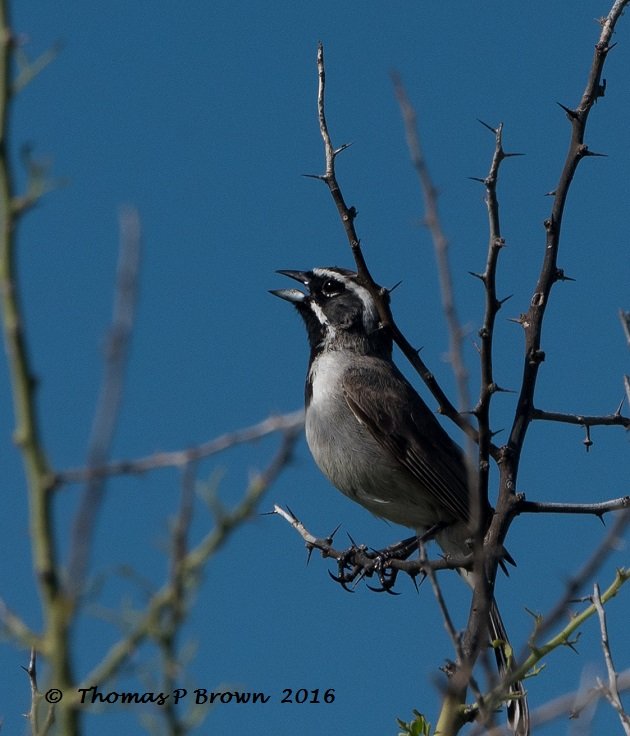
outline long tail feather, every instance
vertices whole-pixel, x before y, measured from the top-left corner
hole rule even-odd
[[[522,682],[518,681],[511,684],[511,691],[517,697],[507,702],[508,725],[516,736],[529,736],[530,731],[529,714],[526,692]],[[509,661],[505,649],[506,645],[510,647],[507,633],[496,603],[493,599],[491,607],[489,622],[489,636],[491,642],[498,641],[506,644],[494,646],[494,650],[500,677],[503,678],[511,672],[514,666],[513,661]]]

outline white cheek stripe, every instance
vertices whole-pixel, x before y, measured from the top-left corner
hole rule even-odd
[[[329,322],[321,307],[312,299],[310,305],[313,312],[316,316],[321,324],[325,326],[329,325]]]

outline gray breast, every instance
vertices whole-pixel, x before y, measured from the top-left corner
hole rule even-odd
[[[366,427],[354,415],[344,397],[342,380],[350,361],[356,361],[357,356],[340,351],[324,352],[313,361],[309,375],[312,390],[310,403],[306,416],[306,437],[311,452],[319,468],[338,489],[376,515],[390,521],[417,529],[424,529],[434,524],[438,516],[437,511],[414,477],[386,450],[374,438]]]

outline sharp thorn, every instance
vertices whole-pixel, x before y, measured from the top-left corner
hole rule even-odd
[[[353,141],[348,143],[342,144],[341,146],[333,151],[333,156],[336,156],[344,151],[348,148],[353,145]]]
[[[567,276],[566,276],[563,269],[557,268],[556,271],[555,276],[555,280],[558,281],[571,281],[575,282],[577,280],[571,277]]]
[[[501,558],[504,563],[508,563],[514,567],[517,567],[517,564],[513,557],[504,548],[503,553],[503,557]],[[507,572],[506,570],[506,574],[508,574]]]
[[[401,280],[399,281],[391,287],[386,289],[386,291],[389,295],[390,294],[402,284],[404,282]]]
[[[593,444],[593,442],[590,435],[590,428],[588,424],[585,427],[586,435],[584,440],[583,441],[584,446],[585,444],[586,452],[590,452],[589,451]]]
[[[302,176],[306,178],[310,178],[323,181],[327,181],[327,177],[326,175],[316,174],[302,174]]]
[[[477,117],[477,121],[483,126],[493,133],[496,136],[498,129],[490,125],[482,120],[478,118]]]
[[[485,283],[485,276],[486,275],[471,271],[468,271],[469,275],[470,275],[480,280],[484,283]]]
[[[565,111],[565,112],[570,119],[575,119],[578,117],[578,113],[574,110],[566,106],[559,102],[556,103]]]
[[[486,179],[477,177],[469,176],[468,179],[474,181],[479,182],[485,185]]]
[[[516,157],[527,155],[524,153],[516,152],[510,153],[506,153],[504,152],[503,156],[505,157],[503,158]]]
[[[335,536],[341,527],[342,525],[341,523],[337,525],[337,526],[333,531],[333,532],[326,537],[326,541],[330,544],[332,544],[332,542]]]
[[[513,294],[511,294],[499,300],[499,305],[501,306],[504,304],[513,297]]]

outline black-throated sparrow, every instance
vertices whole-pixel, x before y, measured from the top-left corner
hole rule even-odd
[[[294,304],[306,325],[310,347],[310,357],[305,390],[307,443],[319,468],[340,491],[378,516],[421,532],[439,526],[436,539],[446,554],[460,555],[469,553],[471,535],[467,470],[462,451],[441,426],[434,415],[392,361],[392,338],[387,330],[382,329],[374,300],[352,271],[335,267],[305,271],[282,270],[278,272],[307,286],[308,295],[295,288],[275,290],[271,293]],[[509,703],[510,721],[515,732],[521,736],[529,733],[527,704],[522,684],[517,682],[512,688],[519,698]],[[489,639],[508,642],[506,631],[494,601],[490,607]],[[502,671],[510,671],[503,647],[496,650]],[[481,513],[489,520],[493,509],[488,505]],[[463,576],[472,584],[470,573],[462,571]]]

